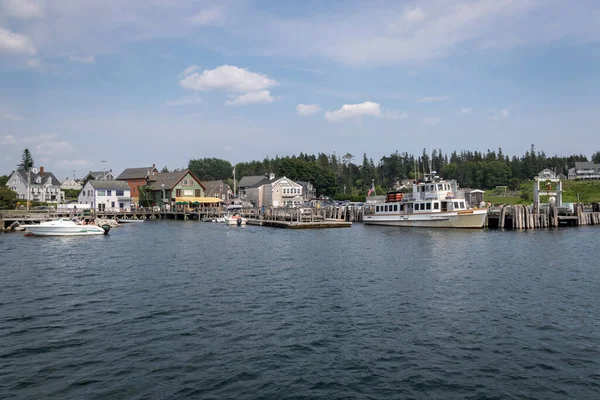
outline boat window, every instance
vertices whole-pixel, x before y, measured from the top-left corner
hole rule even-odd
[[[435,210],[439,210],[439,204],[438,202],[434,202],[433,205],[434,205],[433,208]]]
[[[376,212],[379,212],[380,210],[380,206],[376,206]]]
[[[427,210],[431,210],[431,203],[426,203],[426,208]]]
[[[404,211],[404,204],[400,204],[400,211]]]
[[[438,184],[438,190],[444,190],[442,188],[442,184]]]
[[[465,208],[465,206],[464,202],[461,201],[460,203],[460,207],[463,208]]]
[[[394,205],[394,210],[392,211],[398,211],[398,205],[396,205],[398,204]]]
[[[454,206],[455,210],[457,208],[459,208],[459,203],[458,202],[454,202]]]

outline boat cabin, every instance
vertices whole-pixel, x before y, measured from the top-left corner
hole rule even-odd
[[[412,193],[404,193],[400,191],[389,192],[386,196],[385,203],[372,205],[372,212],[377,215],[408,214],[426,214],[467,210],[468,206],[464,198],[464,193],[458,189],[457,181],[430,180],[414,182]]]

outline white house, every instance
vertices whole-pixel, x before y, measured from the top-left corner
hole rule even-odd
[[[79,180],[66,178],[65,180],[61,182],[61,189],[64,190],[81,190],[82,188],[82,184],[78,181]]]
[[[88,205],[92,208],[100,211],[111,210],[115,211],[122,210],[131,211],[131,193],[127,182],[121,181],[112,181],[90,180],[85,184],[78,197],[78,203]]]
[[[600,179],[600,164],[596,164],[592,162],[575,162],[575,167],[568,170],[568,179],[571,180],[577,179],[578,180],[596,180]]]
[[[300,206],[304,203],[303,192],[303,186],[285,177],[275,179],[275,175],[271,173],[268,177],[257,183],[251,186],[246,187],[245,191],[246,195],[246,201],[251,202],[257,207],[267,206],[278,207],[291,207]]]
[[[40,167],[38,172],[30,171],[29,175],[30,185],[30,193],[29,200],[39,202],[45,202],[56,203],[64,201],[64,193],[61,189],[61,182],[50,172],[44,171],[44,167]],[[13,172],[6,184],[6,186],[17,193],[20,200],[27,200],[27,192],[28,174],[24,169],[20,169]]]

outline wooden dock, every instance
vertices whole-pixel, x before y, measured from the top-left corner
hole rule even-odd
[[[315,221],[311,222],[302,222],[294,221],[274,220],[247,219],[249,225],[265,226],[278,228],[299,229],[313,229],[336,228],[347,228],[352,226],[352,222],[341,220],[325,220],[318,222]]]

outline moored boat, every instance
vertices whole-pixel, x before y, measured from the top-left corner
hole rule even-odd
[[[225,224],[230,225],[236,225],[238,226],[247,224],[247,219],[242,217],[242,216],[237,213],[234,213],[226,215],[223,218]]]
[[[386,195],[385,203],[373,204],[366,206],[363,220],[365,224],[410,227],[461,228],[483,228],[487,214],[487,209],[474,209],[469,206],[464,197],[464,192],[458,189],[458,184],[455,180],[448,181],[439,179],[434,172],[427,178],[414,184],[412,193],[390,192]]]
[[[79,224],[71,220],[63,218],[60,218],[55,220],[41,223],[37,225],[26,226],[26,234],[38,236],[73,236],[96,235],[103,235],[108,234],[110,227],[109,225],[98,226],[94,225],[87,225]]]

